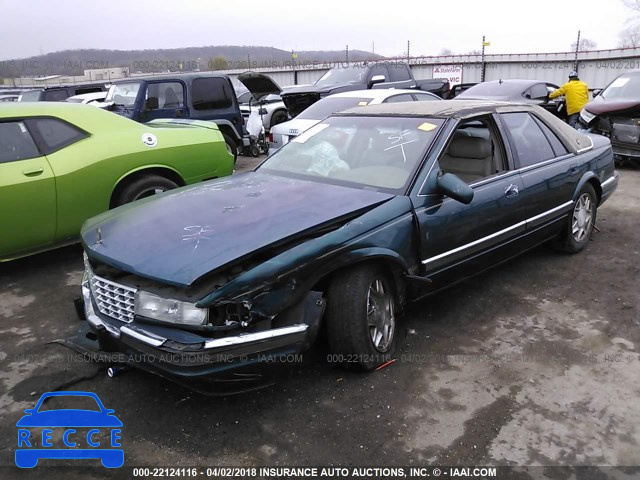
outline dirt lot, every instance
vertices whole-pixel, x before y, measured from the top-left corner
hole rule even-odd
[[[71,300],[78,294],[83,267],[79,247],[67,248],[0,265],[0,436],[3,440],[0,455],[0,478],[31,477],[38,472],[12,469],[16,435],[15,423],[42,393],[58,388],[97,392],[107,408],[113,408],[123,423],[124,465],[425,465],[638,465],[640,461],[640,296],[637,289],[640,282],[640,170],[622,170],[619,190],[598,212],[598,231],[585,253],[570,257],[541,247],[508,264],[428,300],[412,306],[404,320],[405,333],[395,364],[372,374],[345,373],[326,363],[326,347],[320,345],[285,380],[260,392],[225,398],[204,397],[151,375],[135,370],[111,380],[97,364],[79,362],[73,352],[52,341],[70,336],[79,326]],[[102,478],[114,473],[98,468],[87,470],[47,470],[46,478]],[[247,159],[240,159],[242,167],[252,163]],[[94,461],[82,461],[86,465],[99,465]]]

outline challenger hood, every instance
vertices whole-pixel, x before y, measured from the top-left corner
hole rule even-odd
[[[86,222],[80,234],[88,256],[128,272],[177,286],[188,286],[205,274],[270,247],[274,247],[358,213],[362,213],[394,197],[389,194],[281,177],[257,172],[250,172],[228,178],[183,188],[130,204],[105,213]]]

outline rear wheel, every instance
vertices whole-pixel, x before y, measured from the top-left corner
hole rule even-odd
[[[118,195],[114,206],[119,206],[131,202],[173,189],[178,187],[178,185],[172,181],[164,177],[157,175],[147,175],[132,181],[126,185]]]
[[[238,152],[238,148],[236,143],[233,138],[232,138],[226,134],[222,133],[223,139],[224,139],[227,151],[233,156],[234,164],[236,163]]]
[[[569,217],[566,228],[561,241],[561,249],[569,253],[577,253],[583,250],[590,240],[595,224],[597,212],[597,196],[594,187],[588,183],[581,190],[575,203],[574,208]]]
[[[358,367],[364,370],[372,370],[381,364],[391,359],[397,343],[396,303],[394,287],[388,276],[380,267],[373,265],[366,265],[355,268],[337,276],[330,285],[327,309],[327,325],[329,344],[335,361],[345,367]]]

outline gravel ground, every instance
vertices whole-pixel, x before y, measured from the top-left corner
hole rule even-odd
[[[132,473],[107,471],[99,467],[72,470],[39,468],[29,472],[12,468],[17,433],[15,423],[42,393],[58,388],[92,391],[122,420],[125,465],[428,465],[638,465],[640,461],[640,318],[639,274],[640,170],[622,170],[619,191],[598,211],[598,229],[585,253],[565,256],[543,247],[439,295],[411,306],[403,321],[405,330],[395,364],[371,374],[345,373],[326,362],[326,345],[321,343],[277,385],[249,394],[218,399],[201,395],[144,372],[132,371],[110,380],[98,364],[84,362],[54,340],[70,337],[79,327],[71,300],[79,294],[82,266],[80,247],[74,246],[0,265],[0,437],[5,439],[0,450],[0,477],[101,478]],[[238,170],[250,168],[257,160],[239,157]],[[99,462],[87,460],[77,463],[95,467]]]

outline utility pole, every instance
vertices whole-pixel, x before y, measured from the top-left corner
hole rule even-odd
[[[577,73],[578,69],[578,54],[580,43],[580,38],[581,32],[579,29],[576,42],[575,54],[574,63],[574,69]]]
[[[345,52],[346,60],[347,65],[349,62],[349,48],[347,44],[346,46]]]
[[[407,62],[409,62],[410,56],[410,42],[408,39],[407,44]]]
[[[248,65],[247,69],[250,70],[251,68],[251,63],[250,54],[246,55],[248,56]]]
[[[482,40],[481,61],[481,82],[485,82],[485,73],[486,69],[485,58],[485,48],[486,46],[490,46],[490,42],[487,42],[485,37],[483,34]]]

